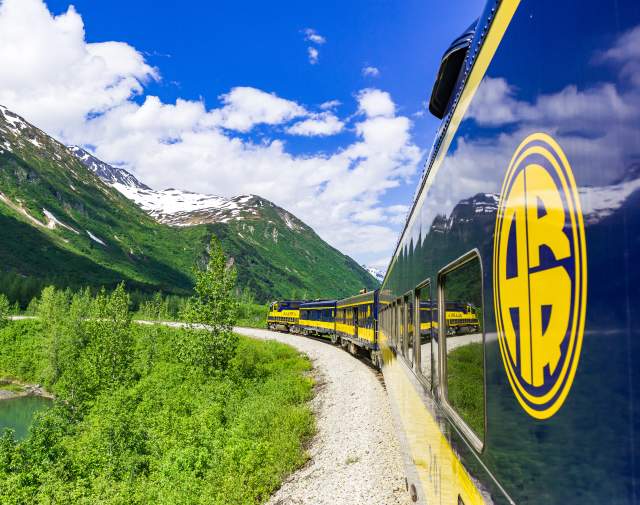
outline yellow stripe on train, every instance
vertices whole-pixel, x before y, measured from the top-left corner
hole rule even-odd
[[[300,319],[299,324],[302,326],[306,326],[333,330],[334,328],[334,323],[332,322],[319,321],[311,320],[304,320]]]
[[[385,383],[399,416],[408,446],[409,454],[416,469],[425,503],[458,504],[458,495],[466,505],[484,505],[484,499],[443,433],[433,414],[428,410],[408,378],[399,361],[389,347],[387,338],[383,331],[379,331],[380,344],[383,352],[385,375]]]

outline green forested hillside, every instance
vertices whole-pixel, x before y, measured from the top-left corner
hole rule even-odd
[[[377,282],[355,262],[329,246],[304,224],[283,219],[285,211],[255,196],[260,211],[241,220],[193,226],[173,227],[156,222],[134,203],[96,177],[64,146],[6,109],[0,107],[0,290],[25,303],[45,284],[64,286],[113,286],[124,279],[129,289],[185,294],[192,289],[192,265],[203,255],[211,233],[219,235],[228,256],[232,256],[237,266],[240,289],[249,288],[260,302],[280,297],[340,296],[352,293],[364,286],[372,288]]]

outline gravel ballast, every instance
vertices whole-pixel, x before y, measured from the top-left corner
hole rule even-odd
[[[299,336],[256,329],[236,328],[237,332],[253,338],[272,339],[291,345],[308,355],[313,362],[316,390],[311,405],[317,420],[317,432],[309,448],[310,460],[304,467],[293,473],[270,499],[270,505],[307,504],[353,505],[357,504],[378,505],[409,504],[410,500],[405,489],[404,473],[399,444],[395,435],[388,399],[379,374],[366,364],[337,347],[322,341]]]

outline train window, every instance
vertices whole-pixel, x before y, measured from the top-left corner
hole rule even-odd
[[[403,334],[403,329],[404,325],[403,320],[404,319],[403,314],[403,305],[401,300],[399,299],[397,303],[397,347],[400,354],[404,353],[403,341],[404,343]]]
[[[440,332],[444,345],[444,366],[445,388],[447,403],[480,440],[469,437],[480,450],[484,439],[485,415],[485,394],[483,328],[482,293],[482,270],[478,254],[473,252],[462,257],[440,275]]]
[[[414,317],[413,313],[414,307],[412,294],[405,296],[404,301],[405,323],[405,355],[411,368],[413,367],[414,359]]]
[[[391,341],[395,349],[397,350],[396,343],[396,336],[395,323],[396,317],[395,313],[396,309],[395,307],[395,303],[392,303],[391,305],[389,317],[390,317],[389,325],[390,323],[390,329]]]
[[[432,330],[435,330],[434,321],[437,321],[437,314],[431,299],[430,287],[430,283],[428,282],[416,289],[415,296],[416,314],[415,318],[416,322],[416,333],[418,337],[416,348],[416,368],[419,375],[426,383],[429,390],[432,390],[432,372],[433,366],[432,343]]]
[[[395,306],[395,312],[394,310],[395,320],[394,325],[395,343],[396,351],[399,353],[403,352],[401,350],[402,339],[401,334],[401,317],[400,315],[401,305],[399,300],[397,300]]]

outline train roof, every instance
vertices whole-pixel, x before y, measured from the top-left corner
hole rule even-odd
[[[303,308],[310,308],[331,307],[335,307],[337,301],[335,299],[331,300],[316,300],[308,302],[303,303],[300,307]]]
[[[337,301],[337,305],[338,307],[347,305],[351,305],[364,302],[373,302],[377,296],[378,290],[370,291],[364,293],[358,294],[351,297],[347,298]]]

